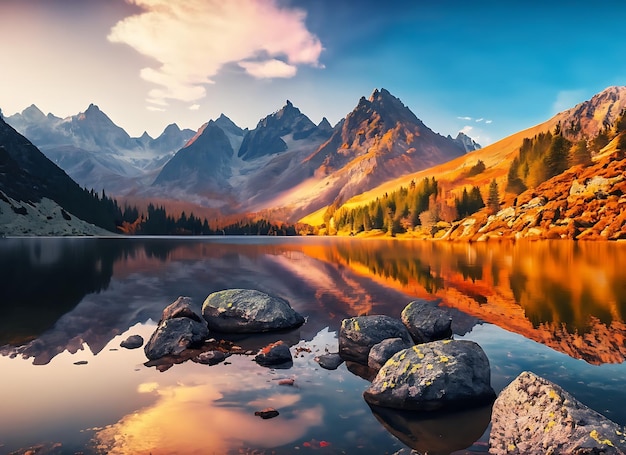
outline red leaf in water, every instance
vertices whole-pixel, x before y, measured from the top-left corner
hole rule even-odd
[[[322,447],[327,447],[331,445],[331,443],[326,441],[322,441],[324,440],[320,441],[319,446]]]

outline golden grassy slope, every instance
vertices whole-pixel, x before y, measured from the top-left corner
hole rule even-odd
[[[401,186],[408,187],[412,180],[418,182],[425,178],[435,177],[440,187],[453,192],[462,191],[463,186],[479,186],[483,194],[487,194],[487,188],[492,179],[496,179],[502,190],[504,187],[509,167],[523,140],[554,128],[558,121],[557,116],[548,121],[516,133],[482,149],[474,151],[448,162],[414,173],[403,176],[386,182],[373,189],[353,197],[344,203],[341,207],[352,208],[367,204],[386,193],[390,193],[396,190]],[[328,207],[324,207],[302,218],[300,222],[316,226],[323,224],[323,215]],[[469,177],[466,175],[470,168],[476,164],[478,160],[482,160],[486,167],[485,171],[477,175]]]

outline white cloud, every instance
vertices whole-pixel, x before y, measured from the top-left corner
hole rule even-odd
[[[458,116],[457,119],[462,120],[469,121],[473,120],[472,117],[464,116]]]
[[[475,119],[475,122],[479,123],[483,121],[485,119],[483,118],[477,118],[479,119]]]
[[[306,14],[303,10],[280,6],[277,0],[188,0],[177,2],[169,0],[126,0],[142,8],[142,13],[123,19],[112,28],[108,37],[110,42],[127,44],[143,55],[153,58],[156,63],[153,67],[144,68],[140,74],[143,79],[159,86],[148,93],[148,102],[165,106],[169,98],[193,103],[206,95],[205,87],[226,63],[236,63],[252,76],[258,78],[292,77],[296,74],[298,65],[321,67],[318,60],[322,50],[321,41],[307,29],[305,23]]]
[[[149,105],[145,107],[147,108],[146,109],[150,111],[157,112],[164,112],[167,110],[163,108],[150,105]]]
[[[486,120],[485,123],[487,124],[491,124],[492,122],[492,120]]]
[[[194,104],[190,106],[189,105],[189,110],[191,110],[195,111],[199,110],[200,106],[199,104]]]
[[[465,134],[469,136],[471,131],[473,130],[473,127],[468,125],[465,125],[460,131],[460,132]]]
[[[279,60],[273,59],[273,60],[258,62],[240,62],[239,66],[246,70],[251,75],[256,78],[290,78],[296,75],[297,70],[296,66],[287,64]]]

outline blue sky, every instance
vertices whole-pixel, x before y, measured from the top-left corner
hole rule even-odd
[[[445,135],[463,130],[485,145],[540,122],[612,85],[626,85],[626,39],[620,29],[626,13],[626,2],[530,1],[432,1],[248,0],[172,2],[161,0],[0,0],[0,31],[4,43],[0,48],[0,109],[8,116],[34,103],[44,111],[63,117],[79,113],[93,102],[134,137],[146,130],[155,137],[171,122],[194,129],[223,112],[242,127],[253,128],[261,117],[279,109],[288,98],[316,123],[325,115],[333,125],[354,108],[361,96],[368,96],[374,88],[384,87],[400,99],[433,130]]]

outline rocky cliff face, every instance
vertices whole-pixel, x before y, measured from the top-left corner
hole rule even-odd
[[[626,159],[617,159],[612,155],[588,167],[576,166],[534,188],[521,193],[511,206],[504,208],[494,215],[487,216],[486,209],[452,227],[445,237],[452,240],[461,239],[476,241],[482,241],[490,239],[552,239],[565,238],[581,240],[615,240],[626,239]]]

